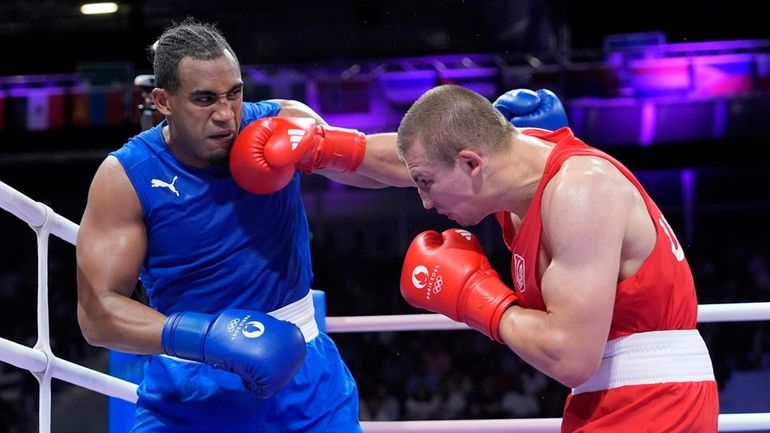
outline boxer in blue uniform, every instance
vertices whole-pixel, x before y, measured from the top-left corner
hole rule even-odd
[[[357,131],[330,127],[313,111],[301,102],[284,100],[244,102],[240,65],[234,52],[215,26],[190,19],[166,29],[152,48],[156,87],[151,91],[156,105],[165,118],[160,124],[137,135],[103,161],[93,179],[77,239],[78,289],[78,320],[88,343],[124,352],[150,355],[139,387],[134,432],[359,432],[357,387],[331,339],[316,327],[310,291],[312,279],[307,218],[300,196],[300,172],[315,172],[349,185],[371,188],[414,186],[397,154],[394,133],[364,135]],[[498,101],[511,109],[512,116],[523,116],[543,125],[564,114],[557,97],[528,91],[506,94]],[[145,287],[149,306],[131,297],[139,278]],[[257,156],[244,150],[265,151]],[[236,143],[240,153],[231,157]],[[239,172],[238,183],[230,173]]]

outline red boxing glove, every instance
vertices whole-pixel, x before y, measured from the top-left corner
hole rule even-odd
[[[329,170],[337,172],[354,172],[363,160],[366,142],[365,134],[355,130],[318,125],[315,120],[308,118],[268,117],[252,122],[239,133],[232,146],[230,158],[230,168],[233,178],[243,188],[255,194],[266,194],[278,191],[288,184],[298,169],[306,173],[316,170]]]
[[[503,343],[499,331],[499,322],[506,309],[518,300],[517,295],[500,280],[498,274],[490,265],[477,238],[467,231],[460,229],[449,229],[440,234],[434,231],[425,231],[414,238],[407,252],[402,270],[400,286],[402,295],[407,302],[413,306],[442,314],[456,321],[463,322],[498,342]]]

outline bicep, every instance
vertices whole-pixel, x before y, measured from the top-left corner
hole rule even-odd
[[[554,178],[554,182],[543,201],[543,245],[550,257],[541,279],[541,287],[545,304],[562,330],[568,334],[566,339],[600,356],[609,332],[619,276],[621,253],[627,217],[631,202],[626,190],[604,176],[593,173],[586,176],[580,174]]]
[[[99,297],[112,294],[130,296],[137,282],[146,249],[146,233],[138,199],[125,173],[119,163],[111,156],[99,167],[90,188],[87,203],[79,229],[77,243],[78,289],[82,300],[87,301],[93,297]]]

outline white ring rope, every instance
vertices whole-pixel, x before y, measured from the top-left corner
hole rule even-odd
[[[0,207],[29,224],[38,235],[38,341],[33,349],[0,337],[0,360],[31,372],[40,382],[40,401],[39,416],[41,433],[50,433],[50,379],[54,377],[99,393],[133,403],[137,401],[136,384],[58,358],[51,352],[48,333],[47,270],[47,240],[49,232],[74,245],[76,241],[78,225],[55,213],[44,204],[36,202],[0,181]],[[365,433],[423,432],[460,433],[470,431],[489,433],[505,432],[556,433],[560,431],[561,418],[542,418],[538,419],[509,419],[367,422],[361,423]],[[414,314],[406,315],[326,317],[327,332],[365,332],[469,329],[467,325],[455,322],[439,314]],[[770,302],[759,303],[699,305],[699,322],[744,321],[770,320]],[[719,430],[727,432],[770,429],[770,413],[719,414]]]
[[[472,432],[495,433],[509,433],[513,432],[530,433],[560,433],[561,418],[540,418],[538,419],[493,419],[414,421],[395,421],[361,422],[365,433],[406,433],[410,432],[431,433],[463,433]],[[743,414],[719,414],[718,426],[719,432],[732,432],[766,430],[770,428],[770,413],[747,413]]]
[[[76,224],[61,216],[52,212],[47,217],[44,204],[34,201],[1,181],[0,182],[0,207],[14,215],[31,226],[33,229],[42,227],[46,220],[46,218],[50,218],[50,233],[74,245],[75,245],[78,228]]]
[[[331,333],[351,332],[417,331],[422,330],[454,330],[471,329],[466,324],[453,321],[445,316],[438,314],[408,314],[406,315],[349,316],[327,317],[326,322],[327,331]],[[770,302],[755,302],[751,303],[715,304],[699,305],[699,314],[698,323],[717,322],[759,321],[770,320]]]
[[[34,374],[44,374],[48,369],[51,376],[97,392],[105,388],[109,389],[109,396],[119,398],[133,403],[137,400],[136,393],[137,385],[56,357],[50,350],[48,327],[47,276],[47,241],[40,240],[38,255],[39,259],[38,268],[38,341],[34,348],[29,347],[0,338],[0,360],[28,370]],[[6,184],[0,181],[0,207],[29,224],[38,234],[39,239],[43,237],[44,230],[46,239],[49,232],[74,245],[77,237],[78,225],[52,211],[48,206],[34,201]]]

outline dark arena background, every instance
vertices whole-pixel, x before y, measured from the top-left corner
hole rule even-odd
[[[519,87],[552,89],[563,101],[576,136],[625,162],[661,207],[683,244],[694,273],[700,304],[770,302],[770,31],[768,7],[760,1],[658,1],[631,2],[503,0],[442,0],[384,1],[300,0],[291,2],[154,0],[118,1],[118,11],[111,15],[81,16],[78,2],[70,0],[2,0],[0,10],[0,181],[78,224],[92,176],[102,159],[140,129],[141,90],[134,86],[135,76],[152,73],[145,51],[170,21],[190,16],[219,24],[242,63],[247,100],[277,98],[303,100],[333,125],[373,132],[393,131],[411,102],[435,84],[454,83],[470,87],[492,100],[505,91]],[[532,369],[508,349],[473,331],[453,331],[331,333],[359,385],[362,420],[426,420],[560,417],[568,389]],[[414,189],[358,190],[310,174],[303,179],[303,194],[311,225],[315,289],[325,291],[328,317],[422,313],[402,300],[398,288],[402,257],[411,239],[422,230],[451,228],[451,221],[423,209]],[[766,320],[699,324],[716,368],[722,414],[770,412],[770,329]],[[0,337],[32,348],[37,340],[35,232],[13,215],[0,211]],[[100,371],[126,375],[124,359],[85,343],[77,324],[74,246],[52,237],[49,254],[51,347],[56,356]],[[123,402],[54,379],[50,431],[62,433],[125,432]],[[38,432],[38,383],[29,372],[0,361],[0,433]],[[480,237],[492,264],[509,285],[509,256],[494,220],[469,228]]]

